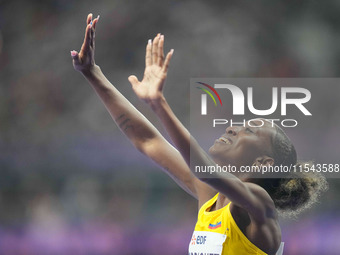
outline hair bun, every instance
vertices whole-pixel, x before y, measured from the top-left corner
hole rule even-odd
[[[320,173],[308,171],[303,171],[307,164],[310,166],[313,162],[298,162],[296,165],[296,169],[302,169],[302,172],[292,174],[286,178],[282,179],[279,187],[275,195],[274,201],[277,207],[283,211],[283,214],[287,214],[295,216],[305,209],[309,208],[312,204],[316,203],[320,195],[323,191],[327,190],[328,184],[325,177]]]
[[[300,184],[298,179],[289,179],[288,182],[287,181],[284,185],[284,187],[286,190],[291,192],[299,189],[299,186]]]

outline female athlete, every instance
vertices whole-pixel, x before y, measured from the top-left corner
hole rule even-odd
[[[228,127],[225,132],[212,146],[209,151],[210,156],[205,153],[173,113],[163,94],[163,89],[167,75],[169,63],[174,52],[172,49],[165,57],[163,50],[164,36],[159,34],[147,43],[145,62],[146,67],[142,81],[138,81],[137,76],[130,76],[129,80],[136,95],[150,106],[159,118],[166,129],[178,150],[173,147],[158,131],[106,78],[94,61],[95,43],[95,31],[99,18],[92,19],[92,13],[87,16],[87,24],[84,41],[79,53],[71,50],[74,68],[82,73],[94,89],[105,105],[116,124],[129,139],[137,149],[162,167],[166,173],[170,176],[186,191],[198,200],[199,211],[197,223],[189,247],[189,254],[277,254],[281,241],[281,232],[278,220],[278,212],[287,212],[296,213],[309,206],[316,201],[321,191],[325,189],[327,183],[321,175],[303,175],[280,178],[255,179],[250,176],[238,176],[231,174],[215,174],[210,178],[199,178],[190,169],[190,146],[191,148],[191,164],[206,166],[215,165],[253,166],[298,165],[297,156],[293,145],[284,132],[277,126],[273,127],[268,123],[260,128],[247,127]]]

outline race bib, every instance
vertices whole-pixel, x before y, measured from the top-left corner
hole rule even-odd
[[[226,239],[226,235],[212,232],[204,231],[194,231],[191,241],[189,245],[189,255],[221,255],[222,253],[223,245]]]

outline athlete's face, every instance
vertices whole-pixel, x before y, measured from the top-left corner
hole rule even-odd
[[[219,139],[218,138],[208,151],[216,163],[220,165],[233,165],[238,167],[248,165],[252,165],[259,157],[271,155],[271,137],[275,134],[276,130],[272,126],[270,122],[263,120],[264,124],[262,127],[253,127],[246,125],[245,127],[241,126],[228,127],[223,135]],[[262,121],[254,121],[250,123],[253,126],[260,126]]]

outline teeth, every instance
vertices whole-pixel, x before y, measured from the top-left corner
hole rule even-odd
[[[219,140],[227,144],[231,144],[229,140],[223,137],[222,138],[221,136]]]

